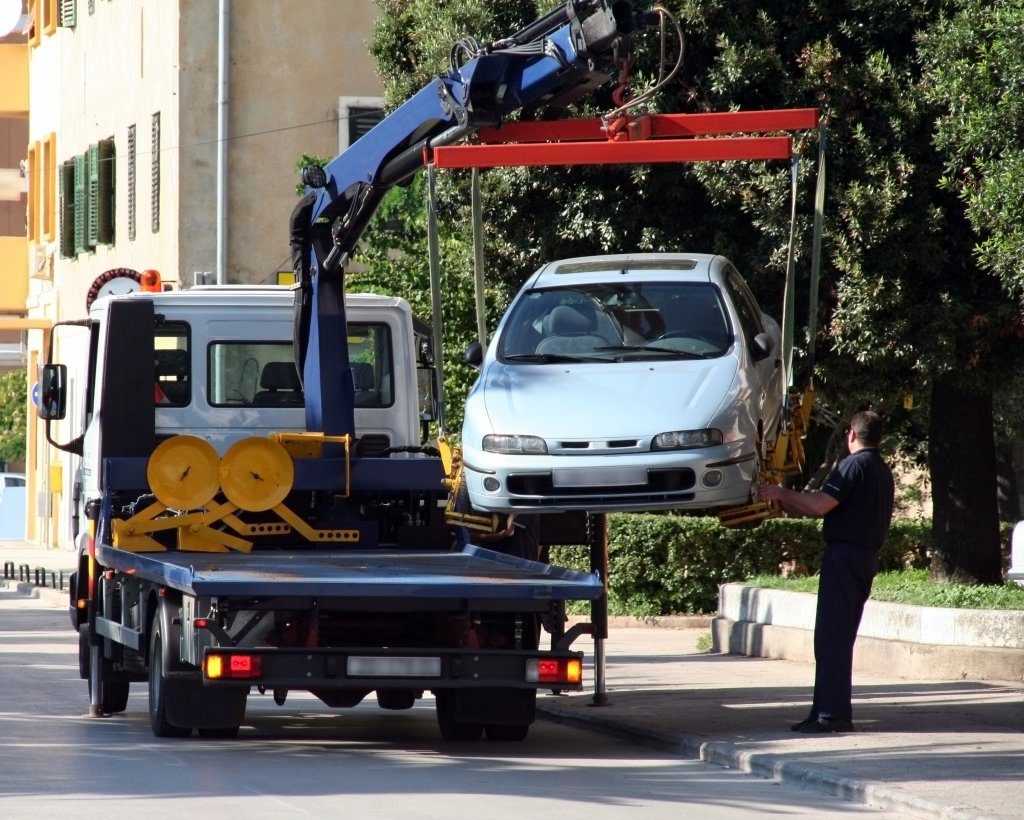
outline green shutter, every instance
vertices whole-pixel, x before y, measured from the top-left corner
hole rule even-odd
[[[87,199],[87,244],[91,250],[99,243],[99,233],[98,222],[99,210],[100,166],[98,145],[94,144],[89,147],[87,154],[88,176]]]
[[[62,257],[69,258],[75,257],[75,166],[73,161],[66,161],[60,167],[60,252]]]
[[[60,0],[59,5],[59,25],[62,27],[75,28],[77,22],[76,5],[76,0]]]
[[[88,251],[87,241],[87,164],[85,155],[76,155],[74,159],[74,180],[73,184],[74,196],[74,251],[76,255]]]
[[[113,137],[100,141],[98,146],[99,166],[97,214],[96,218],[97,226],[97,238],[98,244],[113,244],[115,239],[115,147]]]

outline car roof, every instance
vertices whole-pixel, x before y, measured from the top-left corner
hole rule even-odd
[[[579,257],[549,262],[534,274],[530,286],[538,288],[569,286],[578,281],[594,282],[613,281],[622,281],[623,277],[635,273],[647,281],[662,279],[676,281],[711,282],[727,263],[724,257],[713,254],[681,253],[634,253]]]

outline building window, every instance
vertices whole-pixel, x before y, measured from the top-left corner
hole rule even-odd
[[[129,241],[134,241],[136,237],[136,128],[134,124],[128,127],[127,144],[127,227]]]
[[[39,191],[41,187],[40,181],[40,156],[39,143],[32,143],[28,146],[27,163],[28,185],[27,224],[28,242],[33,243],[39,243]]]
[[[56,133],[51,133],[41,144],[42,174],[41,178],[42,188],[40,203],[42,222],[41,226],[42,242],[53,242],[56,237],[56,213],[57,209],[56,192]]]
[[[55,147],[56,135],[52,133],[44,140],[33,142],[28,147],[27,158],[28,182],[27,235],[30,242],[38,244],[54,241],[55,235],[56,208],[55,187]]]
[[[78,155],[73,158],[74,170],[73,183],[74,255],[85,253],[88,249],[87,241],[88,237],[87,226],[87,192],[88,182],[87,175],[88,169],[86,155]]]
[[[60,169],[60,253],[62,257],[70,258],[75,256],[75,163],[72,159],[61,164]]]
[[[346,149],[383,119],[384,113],[382,98],[340,97],[339,102],[339,153]]]
[[[76,0],[59,0],[59,26],[69,28],[75,28],[77,24],[77,4]],[[48,0],[40,0],[38,1],[45,4]]]
[[[152,114],[151,177],[151,224],[153,233],[159,232],[160,224],[160,112]]]
[[[101,244],[112,244],[114,240],[114,183],[115,155],[113,138],[108,138],[90,147],[87,156],[88,169],[87,242],[90,249]]]

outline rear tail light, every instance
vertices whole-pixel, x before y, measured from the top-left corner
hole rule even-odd
[[[582,683],[582,661],[577,658],[560,659],[554,658],[536,658],[526,660],[526,681],[533,683],[559,683],[576,685]]]
[[[207,678],[213,680],[245,680],[259,678],[262,674],[262,661],[259,655],[241,654],[231,654],[209,653],[204,660],[204,671]]]

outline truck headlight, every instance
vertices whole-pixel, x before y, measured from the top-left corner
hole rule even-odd
[[[523,435],[493,434],[483,436],[483,450],[487,452],[518,455],[525,454],[535,455],[548,453],[545,440],[537,436]]]
[[[651,447],[652,451],[660,451],[699,448],[721,444],[723,440],[721,430],[711,429],[678,431],[666,432],[658,435],[653,439]]]

